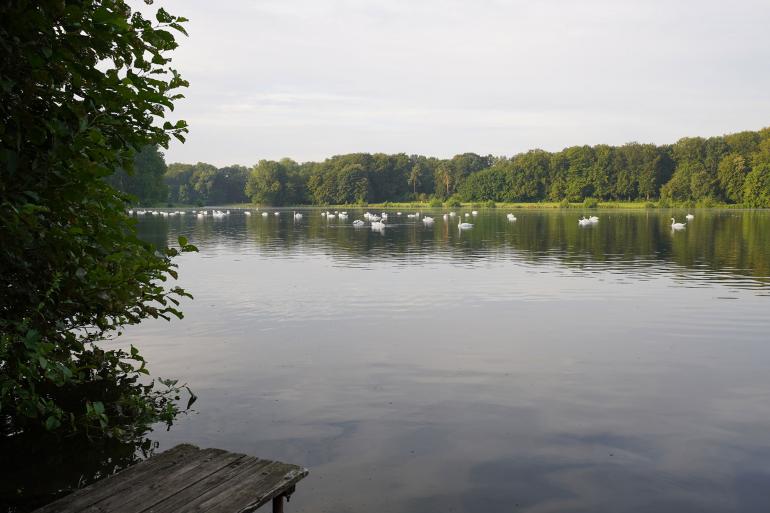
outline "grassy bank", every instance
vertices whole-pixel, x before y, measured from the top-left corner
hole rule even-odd
[[[232,208],[303,208],[314,207],[338,210],[343,209],[427,209],[475,208],[526,209],[583,209],[587,208],[606,209],[657,209],[680,208],[746,208],[742,205],[710,202],[706,204],[691,202],[673,202],[619,201],[609,201],[605,202],[465,202],[452,204],[432,202],[395,202],[352,204],[318,205],[301,205],[277,207],[266,205],[240,204],[228,205]]]
[[[262,208],[285,209],[298,208],[319,208],[339,210],[344,209],[400,209],[404,210],[413,209],[432,209],[473,208],[480,209],[489,208],[512,209],[631,209],[706,208],[733,209],[748,208],[743,205],[712,202],[699,202],[687,201],[673,202],[664,200],[658,201],[599,201],[587,200],[583,202],[485,202],[440,203],[435,201],[427,202],[395,202],[352,204],[318,205],[298,205],[276,206],[241,203],[222,205],[208,205],[204,206],[188,204],[173,204],[165,203],[147,207],[136,208],[182,208],[186,209],[221,208],[247,209]]]

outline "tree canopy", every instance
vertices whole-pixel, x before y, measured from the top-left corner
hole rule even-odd
[[[132,198],[109,185],[110,177],[117,168],[131,175],[135,165],[144,170],[132,177],[141,179],[125,189],[138,197],[152,198],[162,164],[156,146],[166,146],[172,137],[184,141],[186,122],[164,120],[182,88],[188,85],[171,65],[170,53],[178,46],[173,33],[184,33],[184,19],[158,9],[153,20],[133,11],[124,0],[19,0],[0,3],[0,86],[0,269],[0,432],[4,443],[26,434],[46,431],[64,435],[77,433],[121,439],[143,432],[152,421],[171,421],[177,412],[178,386],[172,381],[150,382],[139,379],[147,372],[144,360],[135,348],[105,349],[100,342],[121,333],[121,328],[149,317],[179,317],[178,298],[189,295],[183,289],[165,285],[177,275],[172,259],[179,250],[154,246],[137,238],[134,223],[124,212]],[[182,251],[195,249],[180,240]]]

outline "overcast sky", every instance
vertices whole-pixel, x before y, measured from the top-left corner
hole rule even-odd
[[[191,86],[175,112],[192,126],[187,143],[170,147],[166,161],[254,164],[261,159],[320,160],[335,154],[354,152],[416,153],[444,157],[468,151],[484,154],[510,155],[536,147],[552,150],[579,144],[639,142],[669,143],[687,135],[715,135],[770,125],[770,1],[762,0],[287,0],[155,0],[155,5],[189,18],[189,38],[183,38],[174,61]]]

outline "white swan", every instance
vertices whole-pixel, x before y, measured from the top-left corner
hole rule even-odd
[[[473,211],[470,213],[474,216],[477,216],[478,214],[478,212],[474,210],[475,211]]]
[[[243,215],[250,216],[253,214],[249,211],[245,211],[244,213],[245,214]]]
[[[293,211],[293,218],[296,220],[301,220],[303,216],[303,214],[299,213]]]
[[[449,218],[448,214],[444,213],[446,214],[443,214],[443,218],[444,220],[448,220],[448,216]]]
[[[674,218],[671,218],[672,223],[671,226],[672,230],[681,230],[686,228],[686,223],[677,223]]]
[[[515,222],[517,219],[514,214],[510,213],[508,214],[507,215],[507,219],[511,222]]]
[[[275,212],[274,213],[275,216],[280,216],[280,212],[277,211]]]
[[[456,215],[457,214],[453,211],[449,213],[450,217],[455,217]]]
[[[591,220],[588,218],[582,217],[578,222],[579,226],[588,226],[592,224]]]
[[[365,225],[364,221],[360,220],[356,220],[352,223],[354,227],[361,227]]]
[[[473,228],[474,225],[472,223],[460,222],[458,224],[458,229],[463,230],[469,229]]]
[[[589,216],[589,221],[594,224],[599,222],[599,218],[596,216],[591,216],[590,218]]]
[[[375,221],[371,223],[371,229],[374,231],[384,231],[385,227],[386,226],[384,222],[380,221]]]
[[[429,225],[433,224],[434,220],[434,218],[428,216],[424,216],[422,220],[425,225]]]
[[[470,217],[470,214],[466,212],[464,215],[466,217]]]
[[[262,212],[262,217],[268,217],[268,213],[266,212]]]
[[[694,219],[695,216],[689,213],[685,216],[687,220],[691,220]]]

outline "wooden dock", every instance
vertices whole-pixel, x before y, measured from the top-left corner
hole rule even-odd
[[[184,443],[92,484],[39,509],[34,513],[71,513],[80,512],[99,513],[187,513],[198,512],[221,513],[250,513],[272,500],[273,513],[282,513],[284,499],[294,492],[295,485],[308,474],[308,470],[295,465],[262,459],[217,449],[203,449]]]

